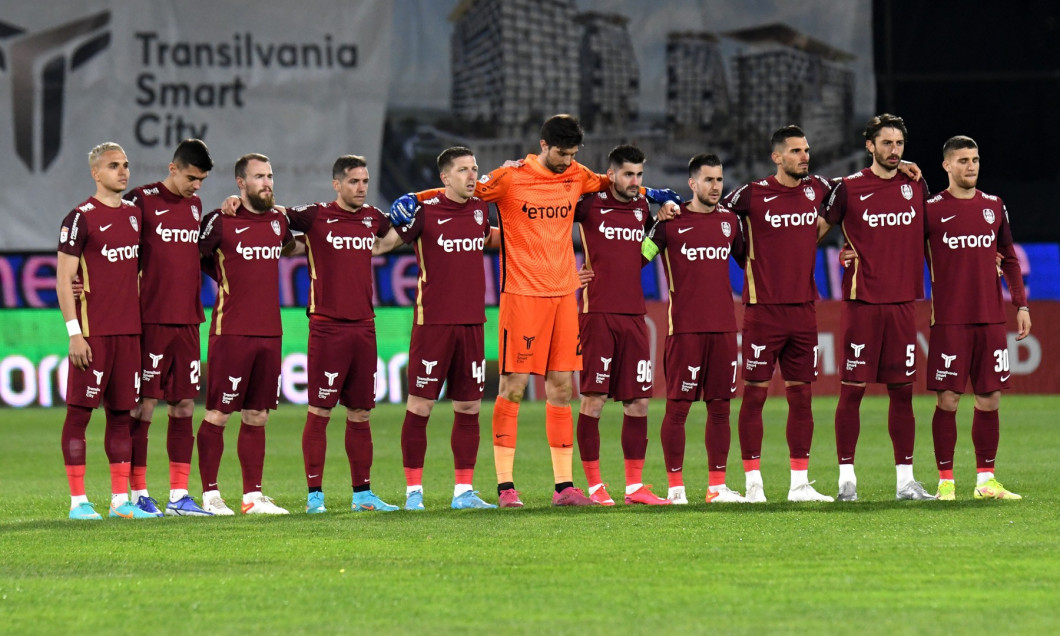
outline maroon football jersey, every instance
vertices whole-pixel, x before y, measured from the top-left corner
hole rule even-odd
[[[485,242],[491,232],[488,217],[488,204],[474,196],[463,204],[450,200],[443,193],[422,202],[422,208],[411,224],[401,229],[400,234],[403,241],[414,245],[420,270],[415,311],[415,324],[447,324],[468,325],[485,323],[485,275],[482,254]]]
[[[976,190],[973,199],[957,199],[945,190],[929,200],[926,205],[927,245],[932,282],[932,324],[985,324],[1006,322],[1002,291],[995,258],[997,253],[1014,260],[1015,256],[1006,208],[1000,198]],[[1021,277],[1009,277],[1013,302],[1018,306],[1027,303]]]
[[[669,333],[733,332],[737,330],[728,262],[730,255],[739,262],[743,257],[744,244],[738,217],[720,205],[710,214],[690,212],[684,203],[681,215],[670,221],[656,223],[648,237],[660,250],[669,286],[670,303],[669,312]]]
[[[147,324],[199,324],[205,319],[201,299],[201,276],[198,246],[202,209],[200,198],[196,196],[185,198],[171,192],[160,182],[134,189],[125,195],[124,199],[137,206],[141,211],[143,228],[140,261],[140,300],[142,321]]]
[[[373,302],[372,251],[376,239],[386,235],[391,223],[379,209],[366,204],[353,212],[345,210],[334,202],[312,204],[291,208],[288,212],[291,228],[305,233],[311,285],[307,314],[348,321],[374,318]]]
[[[138,290],[138,280],[141,219],[138,207],[123,201],[120,207],[110,207],[91,197],[70,212],[62,222],[58,251],[80,258],[77,272],[83,284],[83,292],[76,300],[77,317],[84,336],[137,335],[141,333]]]
[[[774,176],[747,184],[726,196],[725,205],[743,220],[747,243],[747,260],[742,298],[745,304],[796,304],[815,301],[817,297],[814,275],[817,247],[817,218],[831,190],[831,183],[823,177],[812,175],[803,179],[794,187],[787,187],[778,182]]]
[[[641,195],[625,203],[616,199],[608,189],[600,192],[584,195],[576,206],[575,219],[579,224],[586,264],[595,272],[595,276],[582,293],[582,312],[642,315],[646,312],[641,283],[641,271],[642,265],[641,246],[645,236],[645,228],[651,217],[648,202]]]
[[[825,210],[825,219],[832,225],[841,224],[846,241],[859,257],[846,269],[843,280],[844,299],[876,304],[905,302],[924,297],[924,205],[928,197],[928,189],[925,180],[913,181],[900,172],[890,179],[882,179],[867,168],[842,179],[833,190]]]
[[[204,268],[218,283],[218,291],[211,323],[210,335],[275,336],[282,335],[279,306],[279,272],[278,265],[283,245],[290,240],[287,217],[279,211],[270,210],[262,214],[253,213],[240,205],[234,217],[225,216],[216,209],[204,218],[199,243]]]

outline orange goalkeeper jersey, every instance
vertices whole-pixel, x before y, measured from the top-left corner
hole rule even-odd
[[[502,234],[501,291],[514,294],[545,297],[566,295],[579,288],[572,238],[575,207],[581,195],[605,189],[610,183],[606,176],[596,174],[575,161],[564,173],[557,174],[540,165],[537,154],[529,154],[520,167],[499,168],[480,178],[475,193],[479,198],[497,204]]]

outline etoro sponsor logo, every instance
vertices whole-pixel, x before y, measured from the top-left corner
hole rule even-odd
[[[602,220],[599,227],[600,234],[607,240],[620,240],[631,241],[639,243],[643,241],[644,237],[644,232],[643,228],[608,227]]]
[[[571,205],[569,204],[562,206],[548,206],[536,207],[525,203],[522,207],[522,211],[527,214],[527,218],[532,220],[541,219],[567,218],[571,212]]]
[[[972,235],[950,236],[945,232],[941,240],[951,250],[966,248],[989,248],[993,246],[996,236],[992,230],[989,235]]]
[[[866,209],[863,213],[862,218],[871,228],[885,227],[908,226],[912,225],[917,216],[916,211],[912,206],[909,211],[901,212],[875,213],[871,213]]]

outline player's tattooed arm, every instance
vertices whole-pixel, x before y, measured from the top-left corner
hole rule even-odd
[[[400,246],[403,242],[397,230],[392,225],[386,235],[376,240],[373,246],[372,251],[373,255],[381,255],[389,252]]]
[[[304,234],[298,234],[293,236],[293,239],[284,244],[282,251],[282,256],[298,256],[306,254],[306,240]]]

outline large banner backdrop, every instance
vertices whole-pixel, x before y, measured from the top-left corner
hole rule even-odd
[[[351,153],[365,155],[371,166],[378,166],[390,68],[390,39],[393,4],[385,0],[360,0],[356,2],[260,0],[251,3],[232,0],[190,3],[116,0],[4,2],[0,11],[0,208],[4,221],[0,250],[55,248],[58,225],[65,212],[94,192],[85,156],[100,141],[118,141],[130,158],[133,186],[163,179],[175,145],[183,138],[200,137],[210,146],[216,166],[200,194],[209,209],[235,189],[231,166],[245,152],[260,152],[272,157],[278,201],[307,202],[332,199],[330,169],[336,156]]]

